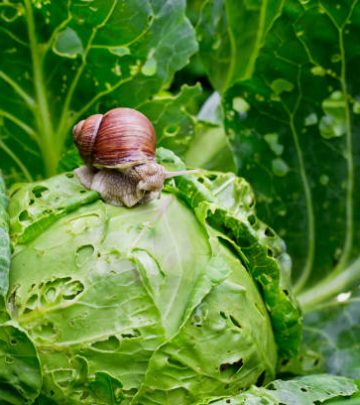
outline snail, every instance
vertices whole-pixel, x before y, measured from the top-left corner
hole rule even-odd
[[[156,135],[153,126],[147,117],[134,109],[126,108],[114,108],[103,115],[99,114],[92,115],[76,124],[73,129],[74,142],[78,149],[80,154],[86,165],[74,170],[83,186],[99,192],[104,201],[113,205],[130,207],[147,202],[159,197],[164,184],[165,179],[198,171],[194,170],[188,170],[173,172],[167,172],[164,167],[156,162]]]

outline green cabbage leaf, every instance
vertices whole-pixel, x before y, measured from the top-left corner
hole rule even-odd
[[[191,403],[233,394],[257,382],[269,381],[274,378],[278,356],[287,358],[297,353],[301,331],[300,315],[287,284],[288,259],[282,242],[272,231],[255,218],[253,193],[247,183],[231,174],[203,172],[195,178],[185,176],[182,180],[169,182],[161,198],[147,205],[131,209],[110,206],[101,201],[98,194],[84,189],[71,172],[42,181],[15,186],[10,191],[9,217],[13,250],[7,306],[13,320],[30,336],[39,356],[43,377],[42,397],[44,401],[83,403],[106,403],[106,395],[111,395],[115,404],[123,400],[135,403]],[[161,150],[160,159],[170,169],[182,165],[171,152]]]

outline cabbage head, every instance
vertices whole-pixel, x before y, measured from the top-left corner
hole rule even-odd
[[[255,216],[253,194],[245,181],[230,174],[204,172],[195,177],[188,176],[169,183],[159,200],[131,209],[111,206],[104,203],[95,192],[84,189],[72,173],[63,174],[44,181],[16,186],[11,192],[9,208],[12,255],[9,291],[6,302],[10,325],[13,329],[6,332],[10,344],[18,344],[30,359],[20,371],[14,367],[8,369],[7,381],[19,379],[19,373],[28,373],[25,388],[17,388],[25,403],[55,404],[203,404],[216,398],[237,393],[255,383],[261,384],[273,378],[279,359],[286,359],[296,353],[300,337],[300,316],[287,285],[288,259],[282,241]]]

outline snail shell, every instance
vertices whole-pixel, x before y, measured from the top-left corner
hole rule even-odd
[[[115,108],[104,114],[95,114],[79,122],[73,129],[74,141],[86,165],[74,170],[82,185],[99,193],[105,202],[113,205],[130,207],[148,202],[159,197],[164,184],[165,179],[190,173],[197,171],[187,171],[167,172],[163,166],[157,163],[155,158],[156,144],[156,138],[155,131],[150,121],[141,113],[135,110],[127,108]]]
[[[148,162],[155,161],[156,141],[155,131],[151,123],[146,116],[135,110],[128,108],[116,108],[109,111],[105,114],[95,114],[79,122],[73,129],[74,141],[79,151],[81,156],[86,163],[97,168],[112,168],[123,169]]]

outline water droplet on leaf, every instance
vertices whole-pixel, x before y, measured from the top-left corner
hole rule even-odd
[[[326,70],[322,67],[318,65],[319,66],[315,66],[310,70],[313,75],[318,76],[325,76],[326,74]]]
[[[284,149],[284,146],[279,143],[278,138],[279,140],[279,135],[276,133],[271,133],[264,135],[264,137],[265,140],[268,144],[271,150],[278,156],[282,154]]]
[[[275,175],[281,177],[285,176],[289,171],[289,167],[286,162],[282,159],[281,158],[277,158],[272,161],[272,171],[274,174]]]
[[[232,105],[233,109],[241,114],[245,114],[246,113],[250,110],[250,106],[244,98],[240,97],[235,97],[232,102]]]
[[[128,55],[131,53],[129,48],[124,46],[120,46],[122,47],[109,47],[108,49],[110,53],[115,55],[118,56],[122,57],[123,56]]]
[[[305,126],[309,126],[314,125],[318,123],[318,118],[316,114],[317,113],[311,113],[305,118],[304,123]]]
[[[321,185],[326,186],[329,182],[329,176],[328,176],[324,174],[320,176],[319,181]]]
[[[325,114],[321,119],[319,124],[319,128],[321,136],[327,139],[343,136],[346,132],[346,101],[344,97],[342,92],[338,91],[334,91],[329,97],[322,102],[322,107],[325,113]]]
[[[290,82],[287,80],[280,78],[273,81],[272,82],[270,86],[276,95],[279,95],[284,92],[290,92],[294,89],[294,85]]]

